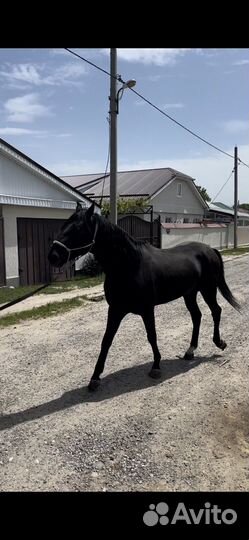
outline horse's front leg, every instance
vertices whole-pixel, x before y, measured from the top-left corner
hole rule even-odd
[[[149,373],[152,378],[160,378],[161,376],[160,365],[161,355],[158,348],[157,343],[157,339],[155,326],[154,307],[152,307],[145,310],[142,315],[143,321],[146,329],[147,335],[148,340],[151,346],[153,351],[154,359],[153,365]]]
[[[110,306],[108,312],[108,316],[106,330],[102,341],[101,350],[92,376],[88,387],[90,391],[94,391],[100,384],[100,374],[103,372],[106,358],[114,337],[117,331],[122,320],[126,313]]]

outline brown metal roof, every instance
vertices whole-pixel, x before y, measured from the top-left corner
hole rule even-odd
[[[154,169],[127,171],[124,171],[117,173],[117,189],[118,195],[129,195],[144,196],[146,195],[150,197],[176,177],[180,179],[193,181],[193,178],[189,176],[171,168],[161,168],[159,169]],[[91,175],[67,176],[62,179],[75,187],[85,195],[94,193],[95,196],[100,196],[102,192],[104,175]],[[109,196],[110,192],[110,175],[106,175],[103,194],[105,196]]]
[[[99,179],[103,176],[102,172],[97,174],[89,174],[81,175],[61,176],[61,177],[64,181],[73,187],[78,189],[80,187],[87,186],[93,183],[93,184],[99,181]]]

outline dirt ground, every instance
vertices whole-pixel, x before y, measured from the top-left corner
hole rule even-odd
[[[0,330],[1,351],[0,434],[0,491],[151,491],[249,490],[249,453],[248,384],[249,378],[248,307],[249,255],[225,263],[226,279],[232,291],[244,308],[240,316],[219,294],[219,302],[222,308],[221,334],[229,346],[222,353],[212,342],[213,325],[210,311],[200,296],[199,305],[203,314],[198,352],[194,361],[186,362],[182,357],[189,344],[192,327],[191,319],[182,299],[156,308],[156,320],[159,348],[162,355],[162,378],[158,382],[147,376],[153,358],[140,317],[129,315],[122,323],[107,359],[102,385],[95,394],[88,393],[87,387],[99,350],[105,326],[107,307],[105,300],[88,304],[56,317],[25,322]]]

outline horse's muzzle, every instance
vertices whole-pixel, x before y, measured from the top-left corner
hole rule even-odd
[[[50,251],[49,252],[48,256],[48,260],[51,265],[55,267],[61,267],[65,262],[66,261],[62,261],[62,258],[57,251],[52,247]]]

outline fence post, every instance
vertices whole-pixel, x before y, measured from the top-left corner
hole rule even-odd
[[[229,245],[229,224],[228,222],[226,229],[226,246],[228,249]]]

